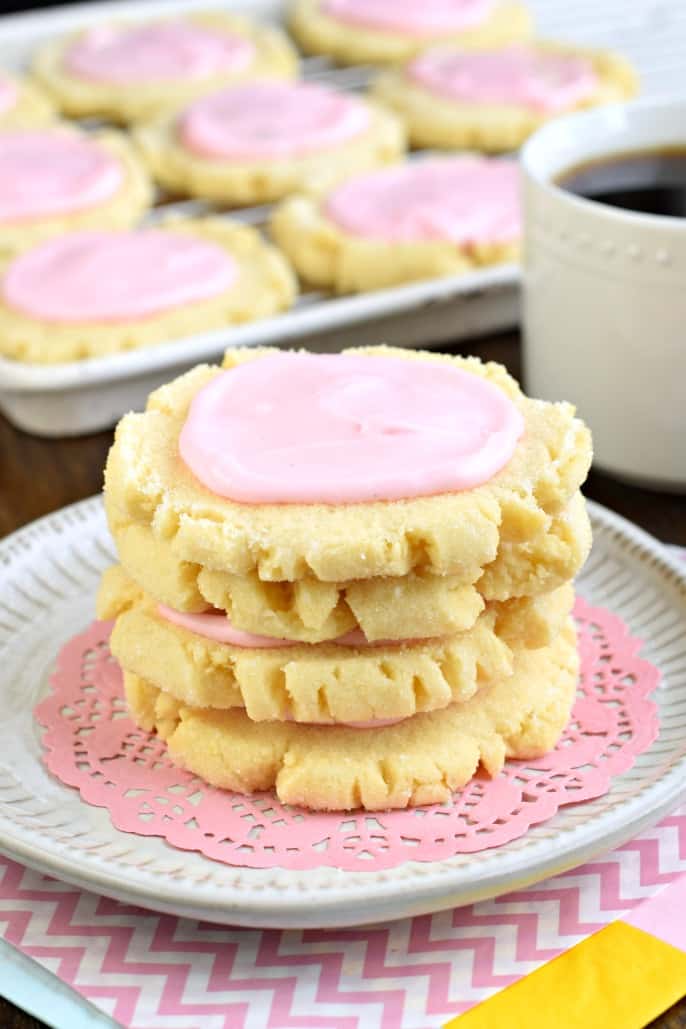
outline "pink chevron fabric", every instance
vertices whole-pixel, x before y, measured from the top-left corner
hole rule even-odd
[[[47,968],[128,1029],[432,1029],[538,967],[686,873],[686,806],[608,856],[531,888],[468,907],[359,930],[285,932],[223,928],[144,911],[80,891],[0,857],[0,931],[6,940]]]
[[[331,814],[306,812],[281,805],[272,795],[248,797],[212,788],[170,761],[163,741],[136,728],[127,715],[119,669],[108,651],[109,623],[96,623],[67,643],[60,652],[49,695],[35,707],[36,720],[46,728],[43,738],[47,768],[63,782],[78,789],[84,801],[107,809],[114,826],[128,833],[161,837],[177,848],[200,851],[216,861],[252,867],[311,868],[327,865],[350,871],[391,869],[408,860],[429,861],[504,845],[555,814],[561,806],[596,798],[608,790],[612,777],[627,770],[658,735],[657,708],[649,696],[659,682],[659,670],[639,656],[641,641],[632,637],[621,619],[601,607],[592,607],[579,598],[575,606],[581,664],[580,687],[573,714],[558,746],[543,758],[509,763],[495,780],[480,774],[448,803],[414,810],[375,813],[374,818],[357,813]]]

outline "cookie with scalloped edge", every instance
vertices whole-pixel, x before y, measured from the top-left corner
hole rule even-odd
[[[40,86],[29,78],[12,75],[3,70],[0,79],[6,81],[14,91],[14,100],[0,111],[0,130],[42,127],[54,121],[56,117],[55,107],[50,97]]]
[[[311,192],[286,198],[274,211],[270,220],[270,233],[275,242],[290,259],[301,278],[316,288],[331,289],[338,293],[363,292],[425,279],[465,273],[484,266],[517,261],[520,255],[520,240],[461,243],[442,238],[402,240],[388,240],[352,233],[339,226],[326,212],[327,193]]]
[[[325,189],[353,174],[391,163],[399,159],[406,150],[405,132],[401,120],[387,108],[372,101],[364,101],[369,114],[369,121],[364,131],[325,148],[301,154],[270,159],[230,159],[196,153],[184,145],[178,130],[183,110],[140,125],[135,129],[134,137],[153,177],[162,187],[172,193],[208,200],[227,205],[263,204],[278,200],[296,191],[311,188]]]
[[[315,645],[299,644],[260,648],[248,648],[217,642],[180,626],[163,617],[154,601],[134,587],[117,566],[104,575],[98,601],[99,617],[116,619],[110,642],[111,650],[124,669],[156,684],[181,701],[197,707],[227,708],[241,705],[254,721],[290,720],[313,723],[356,722],[407,717],[417,711],[432,710],[472,696],[485,683],[505,678],[512,672],[513,652],[494,631],[499,612],[485,610],[468,631],[440,638],[355,647],[331,641]]]
[[[462,631],[471,627],[483,608],[484,602],[474,587],[453,576],[421,576],[413,574],[396,578],[386,577],[342,583],[326,583],[311,577],[291,582],[269,582],[261,580],[254,572],[244,575],[215,571],[178,559],[169,542],[157,538],[149,527],[134,523],[120,523],[111,510],[110,526],[121,564],[143,589],[158,601],[179,611],[202,612],[214,607],[226,611],[235,627],[247,632],[313,644],[332,639],[360,627],[369,640],[420,638]]]
[[[574,577],[581,569],[589,554],[592,542],[592,531],[584,496],[578,491],[563,511],[553,517],[547,530],[523,541],[501,541],[496,559],[486,567],[475,585],[480,594],[487,600],[507,601],[514,597],[537,596],[557,588]]]
[[[266,242],[256,229],[218,217],[196,218],[168,217],[156,225],[157,229],[207,240],[225,249],[237,264],[237,276],[228,289],[208,298],[167,309],[153,315],[124,322],[59,323],[36,319],[13,307],[0,297],[0,354],[15,360],[39,364],[51,364],[107,355],[157,344],[266,317],[290,307],[295,298],[297,286],[292,270],[280,253]]]
[[[532,18],[525,5],[511,0],[498,0],[482,22],[458,32],[440,32],[430,36],[424,35],[418,36],[348,23],[329,15],[324,8],[323,0],[295,0],[289,9],[288,26],[302,50],[307,54],[324,55],[344,64],[385,64],[406,60],[433,41],[451,41],[466,48],[475,48],[528,39],[533,31]]]
[[[597,77],[596,87],[590,95],[562,112],[545,113],[523,105],[488,102],[462,101],[444,96],[413,80],[406,67],[383,70],[371,85],[371,95],[403,119],[411,146],[450,149],[474,149],[494,153],[514,150],[547,121],[562,114],[606,104],[626,101],[638,92],[638,78],[631,64],[623,57],[610,51],[567,46],[549,41],[536,41],[535,47],[544,52],[583,57],[589,61]]]
[[[571,582],[547,592],[535,596],[519,597],[504,601],[490,601],[487,608],[496,612],[495,633],[512,648],[537,649],[551,645],[561,632],[572,611],[575,599],[574,587]]]
[[[475,582],[497,555],[499,542],[529,542],[547,531],[555,515],[564,511],[586,476],[591,458],[590,434],[568,403],[554,404],[526,398],[504,368],[494,363],[482,364],[479,360],[377,346],[352,352],[450,364],[490,381],[507,394],[523,413],[526,429],[507,465],[487,483],[469,490],[403,500],[334,505],[315,504],[251,505],[231,501],[207,491],[177,457],[178,438],[194,394],[221,372],[218,367],[200,366],[151,394],[145,413],[127,415],[120,421],[105,471],[106,508],[113,522],[150,526],[156,538],[169,543],[178,560],[245,577],[254,571],[264,581],[293,581],[309,577],[332,583],[411,573],[458,576],[464,584]],[[225,365],[229,369],[242,361],[259,360],[268,350],[239,349],[226,352]]]
[[[32,65],[33,74],[66,116],[74,118],[95,117],[122,124],[128,124],[155,117],[225,85],[255,78],[295,79],[298,71],[297,53],[286,35],[276,27],[252,21],[239,15],[216,11],[183,15],[183,20],[203,28],[247,40],[253,46],[253,56],[248,64],[240,69],[204,77],[171,81],[116,83],[89,80],[72,74],[65,65],[65,59],[71,47],[83,37],[87,30],[49,41],[36,50]],[[157,19],[161,24],[171,19]]]
[[[440,710],[416,715],[396,725],[373,729],[252,722],[243,710],[213,710],[188,707],[135,674],[126,673],[124,678],[129,710],[135,722],[146,731],[157,731],[167,744],[171,759],[214,786],[244,793],[274,789],[281,802],[316,810],[386,809],[448,802],[452,792],[467,784],[480,765],[493,777],[501,770],[507,757],[534,759],[554,748],[569,718],[576,693],[578,662],[574,627],[570,622],[551,647],[519,652],[513,676],[480,690],[472,699]]]
[[[104,201],[86,208],[56,215],[33,218],[23,218],[19,221],[0,222],[0,259],[9,257],[13,254],[37,244],[50,237],[73,231],[89,229],[105,229],[127,228],[136,224],[153,202],[153,188],[147,172],[137,152],[123,133],[111,130],[103,130],[86,134],[73,127],[60,125],[59,132],[70,132],[77,136],[91,141],[116,160],[122,171],[122,181],[116,192]],[[2,132],[5,127],[0,118],[0,146],[2,146]]]
[[[235,627],[247,632],[310,643],[333,639],[355,628],[361,628],[369,640],[423,638],[459,632],[470,628],[483,608],[485,593],[492,599],[509,602],[521,596],[546,595],[573,577],[585,561],[591,542],[590,524],[583,499],[578,493],[566,511],[553,518],[547,531],[534,541],[499,545],[495,560],[488,565],[475,584],[465,583],[460,576],[410,574],[398,577],[383,577],[332,584],[309,577],[291,582],[262,581],[254,571],[244,575],[212,570],[177,558],[171,542],[157,538],[149,526],[119,520],[118,512],[109,504],[109,523],[121,564],[140,587],[161,603],[182,612],[203,612],[213,607],[227,612]]]

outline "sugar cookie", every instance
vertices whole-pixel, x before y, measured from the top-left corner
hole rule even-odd
[[[554,404],[528,399],[500,366],[469,359],[380,347],[346,352],[399,361],[435,362],[487,381],[511,401],[523,418],[524,432],[507,464],[483,486],[405,500],[350,503],[243,503],[227,499],[203,486],[178,457],[179,438],[192,402],[200,390],[223,373],[217,368],[201,366],[150,395],[146,413],[127,415],[119,424],[106,469],[106,506],[115,522],[148,526],[157,538],[170,544],[178,560],[243,577],[254,572],[265,581],[292,581],[308,578],[334,583],[411,573],[459,576],[464,584],[475,582],[497,555],[499,544],[539,541],[556,516],[563,513],[586,476],[591,457],[590,435],[569,404]],[[244,349],[226,352],[227,375],[247,362],[270,359],[269,352]],[[375,390],[380,381],[372,363],[365,388]]]
[[[258,204],[277,200],[299,189],[312,187],[324,188],[353,173],[395,161],[405,150],[405,135],[399,118],[379,105],[311,83],[290,84],[261,82],[230,88],[203,98],[184,110],[140,126],[135,135],[150,170],[160,185],[173,193],[193,196],[225,204]]]
[[[152,203],[153,194],[148,175],[133,147],[123,135],[109,130],[86,134],[74,128],[57,123],[41,129],[0,129],[0,257],[7,257],[53,236],[84,228],[124,228],[134,225]]]
[[[305,53],[326,55],[343,64],[389,63],[406,60],[429,44],[438,40],[451,41],[465,48],[491,46],[528,38],[532,31],[532,20],[524,4],[510,0],[426,0],[420,3],[399,3],[395,0],[295,0],[290,9],[288,20],[289,28]]]
[[[154,117],[229,83],[256,78],[293,78],[297,72],[297,56],[286,36],[276,28],[223,12],[205,12],[172,19],[139,23],[99,25],[45,44],[37,51],[33,64],[34,74],[68,117],[98,117],[125,124]]]
[[[24,127],[29,128],[43,126],[53,121],[56,116],[54,105],[49,97],[40,86],[29,79],[11,75],[4,71],[0,74],[0,130]]]
[[[551,647],[518,653],[514,675],[477,693],[471,700],[454,704],[442,710],[416,715],[396,725],[373,729],[301,725],[285,722],[255,723],[240,708],[221,711],[186,706],[134,674],[125,674],[125,689],[132,717],[144,730],[156,730],[166,741],[171,759],[213,785],[243,793],[275,789],[280,801],[317,810],[384,809],[447,802],[453,791],[467,784],[481,763],[491,776],[497,775],[507,758],[535,758],[554,747],[569,717],[576,690],[578,663],[574,628],[570,623]]]
[[[276,208],[269,225],[274,239],[291,260],[301,277],[312,285],[342,293],[382,288],[407,282],[471,271],[475,267],[518,260],[520,250],[521,220],[518,165],[509,159],[489,160],[467,155],[412,161],[351,178],[324,195],[300,195],[289,198]]]
[[[146,594],[133,592],[130,583],[118,585],[118,568],[104,580],[98,606],[100,616],[117,616],[110,647],[124,669],[152,682],[179,700],[192,706],[217,708],[244,707],[253,721],[291,720],[310,723],[355,723],[402,718],[443,707],[457,700],[466,700],[487,683],[506,678],[512,671],[514,642],[511,647],[500,639],[495,628],[499,612],[486,609],[468,631],[437,639],[385,644],[335,641],[314,645],[274,641],[267,647],[240,646],[211,639],[171,621]]]
[[[514,598],[547,596],[577,574],[589,554],[591,539],[590,524],[583,499],[578,493],[566,511],[552,519],[549,528],[530,542],[500,544],[495,558],[472,583],[457,575],[410,574],[340,582],[323,582],[311,576],[291,582],[264,581],[253,571],[245,575],[214,570],[177,558],[172,541],[158,538],[149,526],[124,520],[107,497],[109,523],[121,563],[131,577],[157,601],[183,612],[202,612],[214,607],[228,612],[233,624],[247,632],[311,643],[330,640],[359,627],[369,640],[423,638],[460,632],[471,627],[484,606],[485,599],[508,603]]]
[[[0,353],[13,359],[33,363],[54,363],[104,355],[168,341],[260,318],[291,306],[296,290],[294,277],[284,258],[253,229],[218,218],[192,219],[172,218],[154,228],[123,232],[89,230],[70,233],[44,242],[6,263],[0,281]]]
[[[578,109],[627,100],[637,92],[637,77],[631,65],[622,57],[608,51],[575,48],[555,43],[540,42],[475,53],[443,46],[425,51],[403,67],[382,72],[373,84],[372,95],[393,110],[404,120],[410,141],[416,147],[477,149],[492,152],[514,150],[550,118]]]

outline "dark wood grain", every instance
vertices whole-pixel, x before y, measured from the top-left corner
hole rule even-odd
[[[104,463],[112,438],[112,433],[106,432],[84,438],[52,441],[33,437],[14,429],[5,419],[0,418],[0,537],[5,535],[29,521],[100,491],[102,484]]]
[[[0,1026],[4,1029],[47,1029],[44,1023],[27,1014],[9,1003],[0,997]]]
[[[98,492],[102,484],[102,470],[113,433],[107,432],[73,440],[42,440],[17,431],[0,417],[0,537],[38,517]],[[665,541],[686,545],[686,497],[648,491],[622,484],[599,472],[592,472],[585,491],[588,496],[615,510]],[[509,333],[458,346],[439,348],[448,352],[473,353],[485,359],[502,362],[517,378],[520,370],[518,335]],[[0,1025],[5,1029],[41,1029],[42,1023],[20,1011],[0,998]],[[686,999],[654,1022],[655,1029],[686,1029]],[[0,993],[3,987],[0,969]]]

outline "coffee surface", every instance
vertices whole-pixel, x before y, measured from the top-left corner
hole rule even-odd
[[[611,206],[644,213],[686,218],[686,146],[663,149],[621,153],[575,166],[566,170],[557,177],[556,184],[567,191]]]

